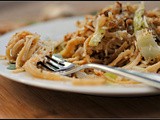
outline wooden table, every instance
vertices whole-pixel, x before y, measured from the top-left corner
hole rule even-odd
[[[145,97],[123,98],[118,98],[99,96],[86,95],[73,93],[47,90],[30,86],[24,85],[10,80],[1,76],[0,77],[0,118],[160,118],[160,95],[154,96]],[[46,5],[51,3],[49,2],[42,2],[32,3],[26,2],[23,7],[24,3],[20,3],[16,4],[11,2],[8,5],[4,2],[0,4],[0,14],[4,16],[0,18],[2,20],[16,20],[15,15],[22,15],[21,19],[29,19],[32,17],[28,17],[19,12],[24,7],[24,11],[32,11],[34,7],[36,13],[40,7],[42,7]],[[77,3],[79,2],[62,2],[64,3],[72,5],[77,9],[82,9],[80,8],[87,7],[83,9],[90,11],[94,5],[97,10],[101,6],[107,5],[102,2],[96,2],[99,4],[88,2],[86,4],[83,2]],[[61,4],[61,2],[51,2],[54,4]],[[155,3],[152,2],[151,5],[153,7]],[[34,12],[29,16],[36,14]],[[11,14],[11,11],[16,14]],[[14,8],[18,8],[18,11]],[[8,12],[3,12],[6,10]],[[10,8],[10,10],[7,9]]]

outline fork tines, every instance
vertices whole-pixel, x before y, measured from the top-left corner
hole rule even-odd
[[[60,68],[61,70],[63,65],[64,67],[64,62],[63,64],[64,61],[60,59],[59,58],[54,56],[50,57],[49,56],[45,56],[44,60],[42,63],[41,61],[37,63],[37,66],[40,66],[52,71],[56,71],[55,72],[59,70]]]
[[[53,55],[52,57],[46,56],[45,57],[43,62],[41,62],[41,61],[37,63],[37,66],[40,67],[40,66],[48,70],[50,70],[56,72],[65,70],[70,68],[74,66],[72,63],[67,62],[64,60],[57,57]]]

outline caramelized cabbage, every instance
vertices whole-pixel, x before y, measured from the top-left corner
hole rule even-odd
[[[106,31],[105,30],[104,28],[103,30],[103,26],[105,22],[105,17],[101,16],[98,16],[96,23],[96,26],[95,31],[89,43],[89,46],[97,46],[100,41],[101,41],[104,36]]]
[[[145,27],[146,23],[145,25],[146,21],[145,23],[146,18],[144,21],[144,16],[143,18],[145,8],[144,5],[143,1],[139,6],[137,10],[135,12],[134,19],[133,20],[134,32],[138,31],[139,30],[140,30]]]
[[[155,40],[157,39],[153,36],[152,32],[153,33],[154,32],[150,31],[147,29],[149,26],[147,22],[147,18],[144,15],[144,5],[142,2],[137,10],[136,10],[134,18],[134,31],[137,42],[138,48],[139,49],[141,54],[145,59],[146,60],[154,60],[158,58],[159,60],[160,56],[160,47]]]
[[[152,32],[147,29],[143,29],[138,31],[137,31],[135,35],[136,37],[138,47],[140,51],[140,52],[145,59],[148,60],[153,60],[157,58],[159,59],[160,57],[160,47],[155,40],[155,38],[152,34]]]
[[[105,75],[104,76],[109,79],[116,79],[118,76],[117,75],[112,73],[107,72],[103,74]]]

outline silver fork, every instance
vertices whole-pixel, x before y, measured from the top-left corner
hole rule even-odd
[[[132,70],[128,70],[116,67],[112,67],[104,65],[96,64],[92,63],[86,64],[80,66],[76,66],[75,64],[68,62],[63,59],[57,57],[53,55],[52,57],[46,56],[44,61],[43,62],[39,62],[36,64],[43,66],[45,68],[54,72],[58,72],[60,74],[65,76],[69,75],[73,73],[75,73],[83,69],[90,68],[98,69],[103,71],[113,73],[126,78],[134,80],[139,82],[144,83],[150,86],[152,86],[156,88],[160,88],[160,75],[155,73],[147,73],[139,72]]]

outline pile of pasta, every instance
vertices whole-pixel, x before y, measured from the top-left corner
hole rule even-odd
[[[52,41],[40,40],[40,35],[26,31],[22,31],[13,35],[7,46],[6,51],[6,57],[9,62],[16,64],[16,71],[25,71],[36,77],[51,80],[58,80],[71,81],[75,85],[100,85],[108,83],[121,84],[137,84],[139,83],[133,80],[129,80],[125,78],[98,70],[94,69],[85,69],[73,74],[69,76],[63,76],[58,73],[43,69],[38,67],[37,64],[39,61],[43,61],[45,56],[48,55],[57,54],[61,55],[64,59],[77,65],[81,65],[89,63],[94,63],[117,67],[121,67],[125,69],[130,69],[139,71],[144,72],[150,72],[159,73],[160,67],[160,46],[159,48],[160,41],[157,36],[160,35],[160,12],[158,9],[146,11],[143,3],[137,5],[133,5],[127,4],[123,5],[117,1],[115,4],[105,8],[100,11],[95,15],[87,15],[83,21],[77,21],[76,25],[78,28],[75,32],[66,34],[63,40],[55,41],[57,42]],[[149,25],[151,22],[155,27],[151,29]]]
[[[37,63],[44,60],[44,57],[47,55],[52,55],[54,52],[54,48],[59,45],[62,41],[52,42],[54,41],[46,40],[40,40],[40,36],[38,34],[34,34],[28,31],[21,31],[23,32],[19,32],[12,36],[12,37],[7,46],[6,51],[6,57],[8,61],[9,59],[9,63],[15,63],[16,67],[16,69],[12,71],[15,73],[18,73],[24,71],[28,72],[29,73],[35,77],[50,80],[56,80],[67,81],[71,81],[75,84],[80,84],[78,83],[87,84],[92,84],[92,85],[96,84],[101,84],[105,82],[105,79],[100,78],[96,79],[94,78],[92,82],[91,83],[89,77],[85,79],[77,79],[66,76],[62,76],[58,73],[50,72],[52,71],[43,70],[37,66]],[[88,81],[85,80],[88,79]]]

